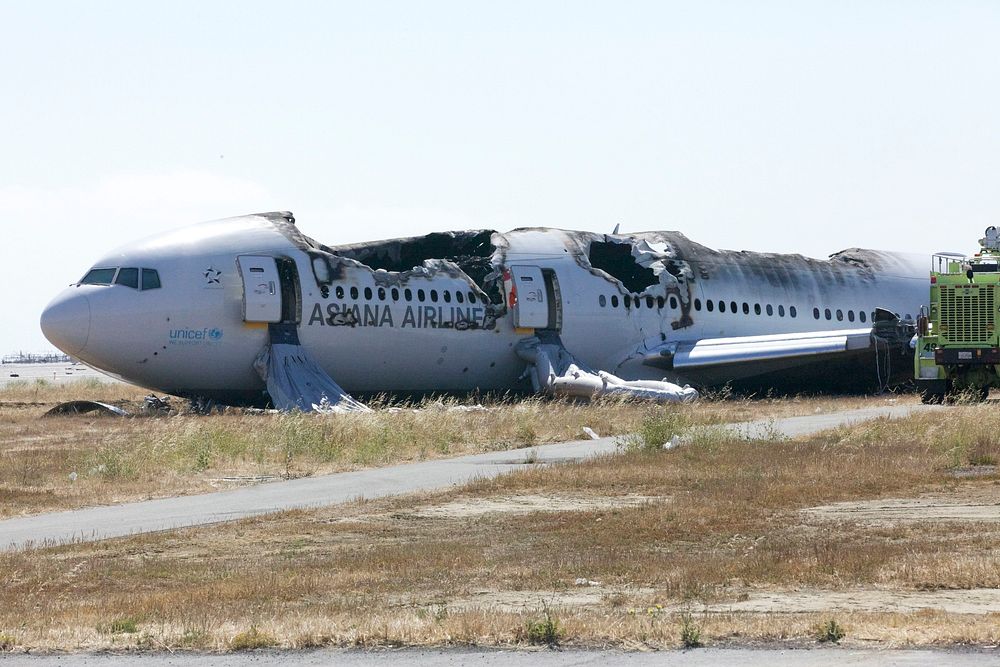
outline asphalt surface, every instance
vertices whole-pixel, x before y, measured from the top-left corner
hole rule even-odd
[[[835,648],[770,649],[704,648],[685,651],[644,652],[558,650],[405,649],[364,651],[360,650],[271,651],[233,654],[195,654],[191,653],[119,654],[13,655],[0,656],[3,666],[60,667],[66,665],[85,667],[127,667],[134,664],[149,667],[164,667],[180,665],[231,667],[244,664],[296,666],[335,665],[347,667],[366,667],[391,663],[400,663],[425,667],[453,667],[459,665],[567,667],[594,667],[606,665],[688,667],[714,667],[728,665],[755,667],[814,667],[830,665],[846,665],[862,667],[937,667],[944,664],[953,667],[979,667],[1000,664],[998,650],[894,650]]]
[[[73,541],[88,541],[228,521],[285,510],[330,505],[362,498],[372,498],[443,489],[479,478],[491,478],[531,464],[576,461],[616,451],[616,439],[609,437],[467,456],[270,483],[201,495],[185,496],[51,513],[0,521],[0,550],[46,546]],[[932,406],[902,405],[734,424],[728,427],[750,436],[767,437],[780,433],[792,438],[848,424],[883,416],[900,417],[919,411],[936,409]]]

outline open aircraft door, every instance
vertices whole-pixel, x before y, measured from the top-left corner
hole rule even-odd
[[[243,283],[243,319],[247,322],[277,323],[282,321],[282,294],[281,283],[275,258],[269,256],[239,255],[237,261]]]
[[[512,310],[514,327],[529,328],[560,330],[562,321],[562,310],[561,297],[557,279],[554,271],[541,269],[535,266],[510,266],[505,276],[505,285],[508,296],[508,307]]]

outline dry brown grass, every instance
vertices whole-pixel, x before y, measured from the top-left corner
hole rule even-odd
[[[1000,456],[1000,417],[988,406],[922,415],[899,421],[880,420],[797,441],[749,442],[713,431],[674,452],[632,453],[576,464],[533,469],[434,495],[361,502],[313,511],[298,511],[226,525],[0,556],[0,631],[24,647],[77,649],[133,646],[226,649],[236,636],[260,635],[281,646],[429,644],[468,642],[485,645],[528,643],[528,626],[541,620],[546,604],[558,622],[564,644],[676,647],[686,611],[707,643],[760,640],[814,641],[818,627],[832,619],[846,631],[845,642],[872,640],[887,644],[996,643],[1000,638],[998,614],[855,611],[785,614],[706,611],[768,591],[901,591],[1000,587],[1000,523],[912,522],[888,525],[822,520],[800,510],[836,501],[932,493],[1000,498],[997,475],[958,479],[950,472],[973,457]],[[488,498],[501,505],[525,497],[559,497],[558,512],[455,512],[455,506]],[[137,633],[108,634],[108,623],[123,618],[135,620]],[[649,498],[649,503],[613,502],[624,496]],[[577,511],[565,508],[573,498],[584,499]],[[578,577],[599,585],[575,586]]]
[[[425,401],[418,410],[380,411],[364,415],[245,414],[237,410],[208,417],[182,414],[166,418],[118,418],[87,415],[39,419],[46,410],[58,402],[84,398],[126,405],[135,411],[146,391],[132,386],[88,380],[58,385],[45,382],[13,383],[0,390],[0,517],[139,499],[210,491],[262,479],[319,474],[582,438],[585,425],[606,436],[635,431],[647,415],[664,411],[641,404],[606,401],[589,405],[537,400],[487,402],[485,410],[459,411],[457,400]],[[694,423],[711,423],[851,408],[863,404],[863,397],[742,400],[709,400],[692,405],[664,409]],[[876,399],[880,402],[915,400],[911,397]]]

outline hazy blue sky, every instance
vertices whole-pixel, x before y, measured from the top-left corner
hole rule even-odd
[[[253,211],[292,209],[305,233],[329,244],[455,228],[547,225],[600,231],[674,229],[713,247],[798,252],[821,257],[844,247],[971,251],[984,226],[1000,222],[1000,2],[807,2],[378,2],[61,2],[0,0],[0,211],[3,247],[0,352],[49,349],[36,324],[44,303],[112,246],[174,226]]]

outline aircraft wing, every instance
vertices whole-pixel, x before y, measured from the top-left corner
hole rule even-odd
[[[873,346],[871,328],[812,332],[806,332],[668,342],[648,352],[642,362],[646,365],[670,370],[685,371],[734,364],[749,364],[753,362],[770,362],[850,352],[868,349]]]

